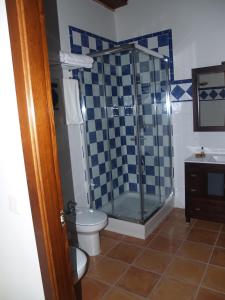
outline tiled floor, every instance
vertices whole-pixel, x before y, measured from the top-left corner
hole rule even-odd
[[[105,231],[101,233],[101,245],[102,253],[97,257],[91,258],[88,271],[82,281],[83,300],[136,300],[140,299],[161,300],[225,300],[225,225],[216,223],[197,220],[192,220],[191,224],[186,224],[184,216],[184,211],[180,209],[174,209],[167,219],[161,224],[149,238],[145,241]]]

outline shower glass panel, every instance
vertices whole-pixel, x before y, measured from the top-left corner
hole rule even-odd
[[[155,70],[154,57],[139,51],[135,51],[134,56],[136,79],[136,85],[138,109],[137,113],[138,117],[138,137],[137,144],[139,141],[140,163],[141,185],[142,211],[143,213],[142,218],[146,219],[156,211],[161,205],[160,186],[158,180],[160,176],[160,171],[158,161],[159,152],[158,147],[158,134],[157,121],[156,117],[157,113],[155,77]]]
[[[165,200],[172,191],[171,137],[170,128],[170,107],[168,95],[169,88],[168,81],[168,63],[164,60],[145,53],[135,48],[127,46],[123,49],[100,53],[95,57],[92,70],[83,69],[78,72],[80,82],[82,99],[82,110],[86,120],[87,146],[92,204],[95,208],[103,210],[110,216],[121,219],[136,222],[143,222],[162,206]]]

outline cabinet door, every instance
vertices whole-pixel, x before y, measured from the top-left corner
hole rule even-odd
[[[208,199],[213,199],[225,201],[225,167],[222,165],[215,165],[211,166],[211,168],[209,165],[205,166],[205,178],[206,182],[205,189],[205,194]]]

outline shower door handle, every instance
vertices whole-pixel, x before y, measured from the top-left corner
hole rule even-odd
[[[145,166],[145,161],[143,155],[141,158],[141,165],[144,166]]]

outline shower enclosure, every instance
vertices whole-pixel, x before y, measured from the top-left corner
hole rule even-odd
[[[157,53],[135,44],[130,44],[92,54],[94,64],[92,70],[82,69],[78,71],[78,77],[80,82],[82,111],[86,122],[86,130],[91,198],[93,207],[104,211],[110,216],[115,218],[139,223],[143,223],[161,207],[173,191],[172,180],[172,157],[170,113],[171,109],[169,97],[169,68],[168,60]]]

